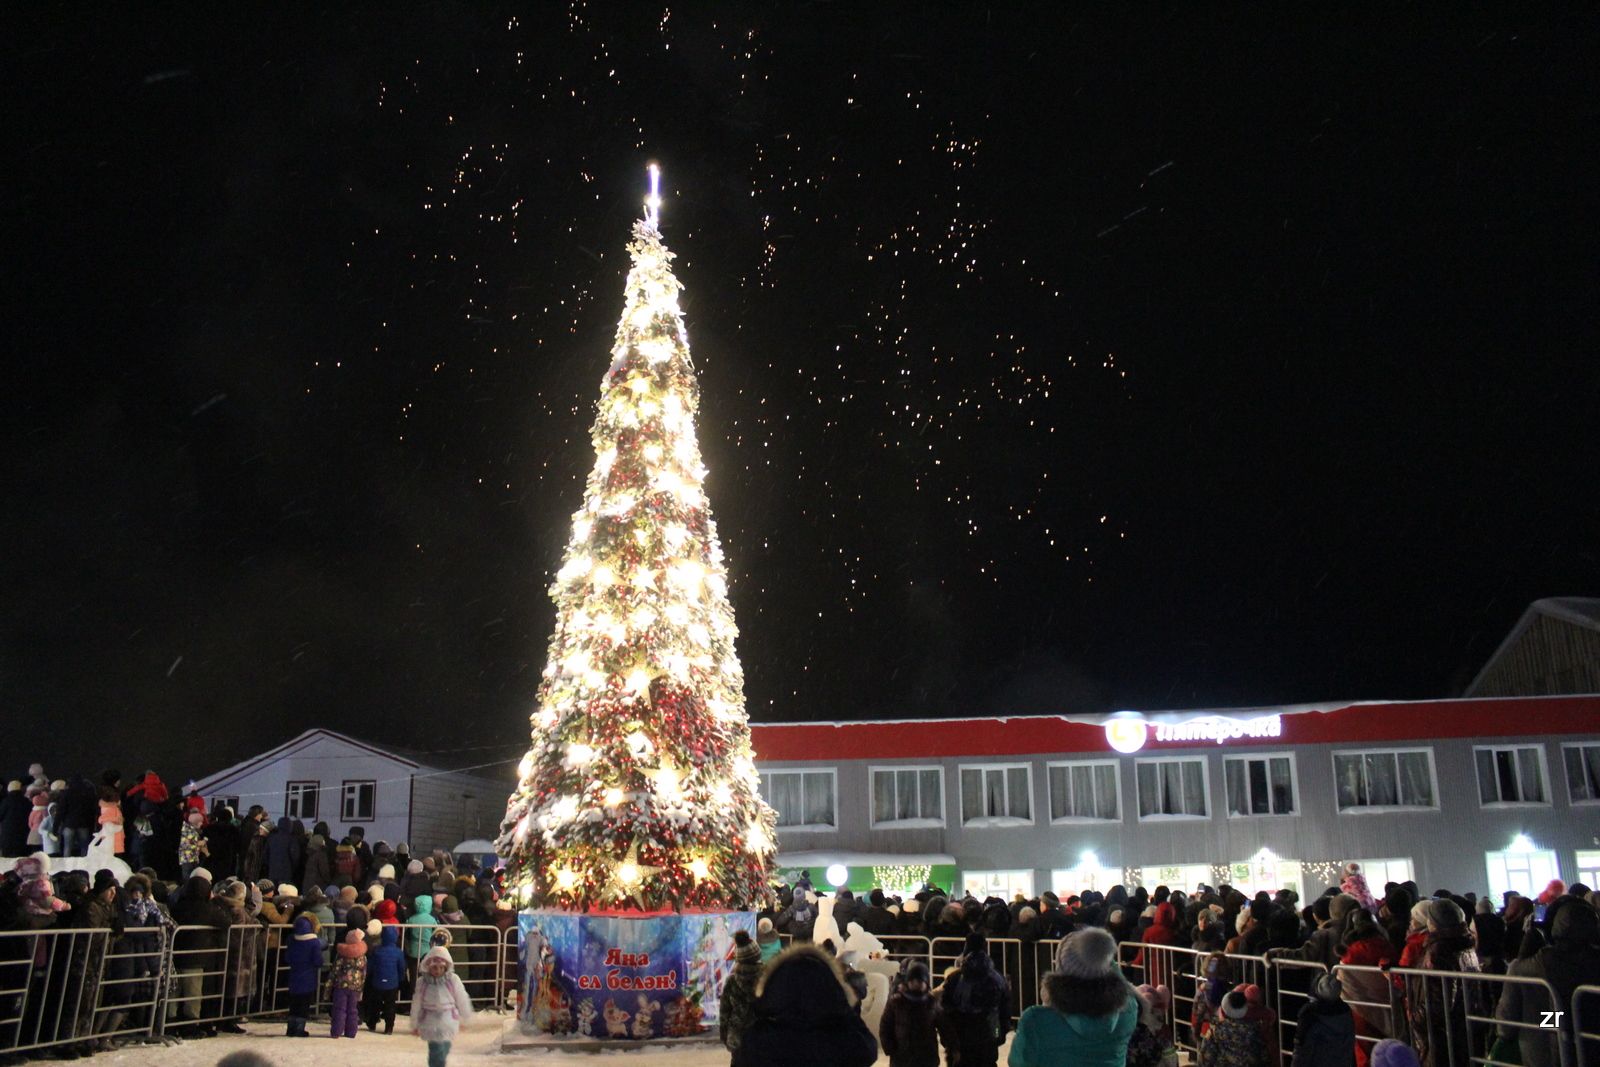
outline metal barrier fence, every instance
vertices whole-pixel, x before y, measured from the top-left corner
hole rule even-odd
[[[248,924],[228,927],[81,929],[0,932],[0,1054],[31,1052],[111,1038],[146,1039],[286,1012],[291,927]],[[1552,986],[1541,978],[1339,965],[1332,969],[1355,1016],[1358,1042],[1366,1046],[1390,1036],[1416,1046],[1430,1067],[1506,1067],[1518,1063],[1553,1067],[1600,1067],[1600,985],[1578,987],[1568,1004],[1560,1004]],[[1196,1057],[1215,1008],[1204,993],[1213,952],[1130,942],[1119,946],[1118,961],[1130,982],[1168,985],[1173,997],[1167,1035],[1178,1049]],[[463,925],[448,927],[456,970],[476,1006],[499,1010],[514,1002],[518,973],[517,929]],[[1223,985],[1259,984],[1276,1010],[1279,1046],[1286,1063],[1292,1057],[1300,1013],[1316,976],[1329,970],[1320,963],[1226,955],[1219,962]],[[1040,979],[1050,971],[1059,942],[989,938],[989,954],[1011,985],[1013,1020],[1039,1001]],[[962,954],[965,939],[894,935],[880,937],[889,958],[924,960],[936,987]],[[321,1015],[328,1004],[331,950],[325,945],[313,1011]],[[399,1014],[409,1008],[416,961],[408,951],[408,978],[387,1008]],[[401,947],[419,951],[422,927],[400,926]],[[1516,1039],[1520,1055],[1494,1054],[1495,1039]],[[374,1004],[363,1000],[363,1017]]]
[[[1572,1002],[1573,1021],[1572,1026],[1575,1049],[1575,1067],[1600,1067],[1600,985],[1582,985],[1575,989]]]

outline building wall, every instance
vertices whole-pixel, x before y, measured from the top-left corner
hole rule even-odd
[[[1264,847],[1281,857],[1311,862],[1411,857],[1416,878],[1425,892],[1441,886],[1483,892],[1487,885],[1485,852],[1506,849],[1514,837],[1524,833],[1539,848],[1556,849],[1563,876],[1574,877],[1576,851],[1600,848],[1600,806],[1569,804],[1561,741],[1600,741],[1596,734],[1491,739],[1494,744],[1536,743],[1544,748],[1548,804],[1499,808],[1480,805],[1473,739],[1264,746],[1236,749],[1205,743],[1120,756],[1101,750],[998,757],[877,759],[758,762],[759,770],[836,768],[838,829],[830,832],[778,831],[782,852],[822,849],[874,852],[954,854],[963,870],[1032,869],[1038,890],[1050,886],[1050,870],[1075,867],[1082,852],[1092,851],[1107,868],[1244,862]],[[1342,814],[1336,808],[1333,754],[1336,750],[1420,747],[1433,748],[1438,811]],[[1210,817],[1189,821],[1141,821],[1137,814],[1136,759],[1199,754],[1208,762]],[[1045,763],[1059,759],[1118,760],[1121,819],[1115,822],[1051,826]],[[1032,824],[1017,827],[971,828],[960,826],[959,766],[986,763],[1028,763],[1032,768]],[[871,829],[870,767],[898,765],[943,767],[944,827],[924,829]],[[1228,817],[1223,756],[1293,753],[1297,782],[1297,815]]]
[[[1600,692],[1600,632],[1548,615],[1541,615],[1535,619],[1509,649],[1500,654],[1473,685],[1469,696],[1505,696]]]
[[[386,840],[393,842],[404,839],[410,813],[410,778],[413,766],[403,761],[357,749],[331,738],[317,738],[301,749],[207,788],[205,794],[208,803],[220,797],[238,797],[241,814],[255,804],[263,805],[274,821],[285,813],[286,789],[290,781],[318,781],[320,789],[317,818],[305,820],[308,827],[319,820],[328,822],[331,829],[342,836],[353,825],[364,825],[368,841]],[[342,788],[345,781],[371,781],[377,784],[372,820],[357,822],[343,820],[340,807]]]
[[[412,783],[412,821],[408,840],[414,855],[437,848],[450,850],[463,840],[474,838],[495,839],[511,788],[509,784],[458,773],[419,773]]]

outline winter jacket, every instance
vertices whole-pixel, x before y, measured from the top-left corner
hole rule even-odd
[[[1140,940],[1144,945],[1174,946],[1178,940],[1176,908],[1164,900],[1156,909],[1156,914],[1151,925],[1145,929]],[[1134,966],[1144,968],[1145,980],[1150,985],[1172,985],[1172,954],[1158,951],[1148,952],[1141,948],[1134,961]]]
[[[1009,1067],[1047,1067],[1068,1062],[1076,1067],[1123,1067],[1129,1043],[1139,1019],[1140,1005],[1130,986],[1118,973],[1097,979],[1076,978],[1053,972],[1042,980],[1045,1003],[1027,1009],[1020,1018],[1007,1061]]]
[[[406,957],[399,944],[400,927],[386,924],[381,932],[381,944],[370,953],[368,961],[368,982],[374,990],[384,991],[399,989],[405,979],[406,969]]]
[[[318,988],[320,972],[324,962],[323,944],[318,934],[315,921],[309,916],[303,915],[295,921],[292,939],[284,953],[289,973],[287,990],[290,995],[302,995],[315,994]]]
[[[812,937],[817,916],[816,904],[808,902],[797,893],[795,902],[779,914],[774,924],[779,931],[789,933],[795,941],[809,941]]]
[[[856,919],[865,931],[878,936],[891,935],[896,934],[895,919],[886,907],[869,905],[858,912]]]
[[[812,945],[797,945],[785,951],[768,966],[757,988],[756,1017],[732,1057],[732,1067],[871,1067],[878,1058],[878,1042],[855,1013],[836,960]]]
[[[1534,957],[1513,962],[1508,972],[1513,976],[1543,979],[1550,984],[1560,1002],[1553,1006],[1542,988],[1510,983],[1503,988],[1495,1014],[1501,1020],[1539,1025],[1549,1010],[1565,1011],[1555,1032],[1501,1026],[1501,1036],[1515,1037],[1519,1043],[1523,1067],[1551,1067],[1562,1062],[1555,1035],[1569,1048],[1566,1062],[1577,1063],[1570,1007],[1576,986],[1600,984],[1600,954],[1594,946],[1596,920],[1593,909],[1582,903],[1571,903],[1562,908],[1551,925],[1553,944],[1540,950]],[[1587,1062],[1600,1062],[1594,1042],[1589,1043]]]
[[[406,940],[406,953],[408,957],[419,960],[428,954],[433,931],[437,924],[433,914],[433,899],[431,895],[419,895],[414,899],[412,914],[407,921]]]
[[[0,799],[0,855],[7,857],[19,857],[27,854],[28,820],[32,805],[21,789],[7,792]]]
[[[64,829],[89,830],[95,827],[98,814],[98,797],[94,786],[85,778],[78,776],[71,781],[62,798],[61,825]]]
[[[420,896],[427,896],[431,898],[433,891],[432,883],[425,873],[407,874],[400,882],[397,904],[402,908],[402,920],[409,916],[414,901]]]
[[[266,877],[276,884],[293,883],[300,873],[303,850],[301,843],[293,832],[291,820],[286,816],[278,819],[277,828],[266,838],[265,847]]]
[[[454,1040],[463,1021],[470,1020],[473,1014],[470,1000],[461,980],[454,972],[454,964],[446,950],[434,947],[426,954],[419,969],[409,1018],[411,1030],[428,1042],[448,1042]],[[448,968],[440,979],[427,974],[426,970],[433,959],[442,959]]]
[[[998,1050],[1010,1028],[1010,999],[1008,982],[996,969],[987,953],[974,952],[963,956],[957,973],[946,980],[940,991],[935,1023],[946,1052],[958,1054],[962,1067],[991,1067],[998,1062]]]
[[[199,863],[201,856],[201,847],[203,843],[203,838],[200,830],[186,821],[181,825],[178,852],[178,860],[180,864],[191,863]]]
[[[723,984],[718,1005],[719,1039],[732,1053],[738,1049],[745,1032],[754,1021],[755,1013],[756,986],[762,973],[762,962],[758,947],[752,942],[741,948],[735,948],[736,965]]]
[[[342,887],[355,884],[360,872],[360,867],[356,852],[353,847],[347,844],[341,844],[336,847],[333,863],[333,880]]]
[[[1252,1005],[1244,1018],[1234,1019],[1219,1011],[1212,1021],[1209,1031],[1199,1050],[1199,1067],[1278,1067],[1278,1051],[1275,1015],[1266,1009]]]
[[[903,991],[890,996],[880,1021],[878,1033],[882,1051],[890,1057],[890,1067],[939,1067],[939,1042],[935,1023],[936,999],[929,992],[915,998]]]
[[[1484,1001],[1486,991],[1482,983],[1453,982],[1447,979],[1412,977],[1407,979],[1407,1011],[1411,1025],[1411,1041],[1424,1067],[1449,1067],[1453,1062],[1450,1051],[1470,1048],[1470,1035],[1467,1014],[1486,1015],[1488,1011]],[[1440,928],[1427,934],[1421,956],[1416,965],[1418,970],[1476,973],[1481,971],[1467,929],[1463,925]]]
[[[1391,1036],[1392,1024],[1387,1006],[1391,998],[1390,978],[1368,971],[1341,970],[1340,975],[1342,997],[1361,1018],[1366,1033],[1382,1037]],[[1394,964],[1395,951],[1387,936],[1380,933],[1349,944],[1339,962],[1345,966],[1380,967]]]
[[[143,778],[126,792],[126,796],[159,808],[169,800],[169,791],[158,775],[150,771]]]
[[[335,948],[335,957],[333,962],[332,983],[333,988],[360,992],[365,987],[368,969],[368,950],[364,940],[350,941],[346,940],[338,943]]]
[[[333,881],[330,863],[324,845],[324,839],[314,834],[309,841],[305,856],[303,882],[307,886],[313,886],[319,889],[328,885]]]
[[[1340,1000],[1326,1001],[1313,998],[1305,1003],[1297,1018],[1292,1067],[1349,1067],[1355,1061],[1355,1024],[1350,1007]]]
[[[125,841],[126,837],[123,825],[123,811],[119,802],[114,800],[99,800],[98,827],[103,830],[111,828],[111,843],[113,852],[120,854],[125,851]]]

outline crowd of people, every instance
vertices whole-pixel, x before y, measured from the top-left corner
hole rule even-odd
[[[1308,963],[1294,1032],[1294,1067],[1465,1067],[1472,1056],[1531,1067],[1556,1067],[1562,1060],[1541,1015],[1566,1009],[1577,986],[1600,983],[1600,915],[1589,887],[1552,882],[1536,899],[1508,892],[1502,901],[1391,882],[1375,894],[1352,863],[1341,881],[1305,905],[1291,889],[1248,895],[1227,885],[1184,891],[1139,886],[1014,900],[947,894],[931,884],[911,895],[818,893],[807,875],[774,890],[752,936],[737,934],[732,971],[720,993],[719,1032],[736,1065],[872,1064],[883,1050],[895,1066],[963,1067],[995,1066],[1012,1028],[1008,1067],[1087,1063],[1091,1067],[1175,1067],[1175,1004],[1193,1001],[1185,1023],[1205,1067],[1277,1067],[1279,1027],[1261,978],[1239,968],[1248,958]],[[516,976],[494,973],[471,995],[455,968],[504,960],[496,948],[516,918],[493,873],[439,851],[414,857],[406,844],[368,843],[359,825],[338,836],[328,826],[205,804],[191,786],[171,791],[153,771],[126,785],[117,772],[50,782],[37,764],[0,797],[0,931],[107,930],[109,939],[0,939],[0,1050],[41,1041],[47,1025],[74,1037],[56,1053],[68,1057],[101,1049],[155,1008],[157,982],[168,982],[166,1033],[200,1036],[236,1029],[271,966],[286,968],[287,1035],[304,1037],[319,993],[330,1003],[330,1037],[355,1037],[361,1026],[392,1032],[399,998],[410,999],[412,1026],[429,1041],[430,1065],[442,1065],[459,1022]],[[951,967],[937,975],[923,958],[891,963],[882,938],[910,935],[960,944]],[[1539,977],[1557,994],[1554,1005],[1538,986],[1429,982],[1428,975],[1481,974]],[[122,880],[110,869],[52,871],[52,859],[94,855],[122,856],[137,872]],[[997,967],[990,939],[1054,943],[1018,954],[1010,977]],[[158,927],[172,933],[169,955],[144,933]],[[44,1004],[72,1003],[78,1011],[43,1019]],[[1469,1019],[1493,1016],[1503,1025],[1486,1031]],[[1557,1039],[1573,1042],[1569,1010]]]
[[[399,999],[409,999],[412,1028],[430,1042],[430,1063],[442,1063],[459,1022],[496,995],[498,945],[516,920],[494,872],[441,851],[414,857],[406,844],[368,843],[359,825],[338,837],[321,821],[310,828],[253,806],[241,815],[222,804],[207,808],[191,786],[176,794],[152,771],[125,789],[116,771],[106,772],[98,789],[81,777],[50,782],[34,764],[29,783],[11,782],[0,807],[0,931],[110,931],[106,938],[0,938],[0,1055],[8,1048],[58,1041],[54,1055],[70,1058],[112,1046],[119,1031],[137,1030],[155,1008],[157,982],[170,978],[166,1034],[194,1037],[241,1031],[236,1019],[279,978],[264,971],[286,969],[287,1035],[304,1037],[319,992],[331,1003],[330,1036],[354,1038],[361,1025],[392,1033]],[[122,879],[108,866],[88,874],[54,862],[98,855],[122,858],[136,873]],[[172,934],[169,957],[145,931],[159,928]],[[464,983],[455,968],[476,963],[479,980]],[[162,959],[170,957],[173,975],[161,975]]]
[[[1173,1067],[1174,989],[1194,1005],[1185,1022],[1204,1067],[1279,1067],[1279,1024],[1264,986],[1268,968],[1245,970],[1247,959],[1301,961],[1318,966],[1281,972],[1301,1003],[1292,1032],[1295,1067],[1466,1067],[1473,1056],[1534,1067],[1558,1067],[1557,1039],[1572,1047],[1571,997],[1579,985],[1600,984],[1600,912],[1590,887],[1553,881],[1534,899],[1508,891],[1501,902],[1442,890],[1423,897],[1414,883],[1390,883],[1374,895],[1358,864],[1349,864],[1341,880],[1304,905],[1292,890],[1247,895],[1227,885],[1186,893],[1163,886],[1011,900],[948,895],[931,885],[911,896],[818,894],[807,875],[778,889],[773,907],[761,915],[756,938],[735,948],[738,963],[725,988],[722,1036],[736,1064],[873,1064],[881,1047],[894,1067],[939,1067],[941,1046],[950,1067],[997,1065],[1016,1003],[1025,1003],[1009,1050],[1009,1067],[1088,1063],[1108,1067]],[[885,966],[882,937],[959,938],[960,956],[936,982],[921,958]],[[1020,940],[1020,998],[993,963],[992,938]],[[1449,980],[1471,974],[1530,976],[1550,984],[1556,1004],[1537,986]],[[1546,1012],[1566,1010],[1556,1031],[1539,1028]],[[1036,975],[1029,965],[1044,954],[1050,963]],[[778,954],[781,933],[796,945]],[[1492,1029],[1471,1019],[1500,1019]]]

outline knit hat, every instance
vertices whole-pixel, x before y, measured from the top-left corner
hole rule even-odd
[[[196,867],[193,871],[191,877],[200,878],[211,884],[214,880],[213,875],[208,869],[201,867]]]
[[[986,936],[980,931],[975,931],[967,935],[964,944],[963,955],[987,954],[988,948]]]
[[[377,919],[372,919],[366,925],[365,929],[367,936],[373,937],[377,937],[381,936],[384,923]]]
[[[1243,1019],[1249,1010],[1249,1000],[1241,987],[1226,994],[1221,1002],[1220,1009],[1223,1016],[1233,1020]]]
[[[734,933],[734,957],[736,961],[745,962],[755,962],[760,960],[761,954],[760,946],[750,938],[748,932],[741,930]]]
[[[354,886],[345,886],[337,892],[338,897],[348,905],[354,905],[358,897],[358,893]]]
[[[459,912],[460,908],[458,899],[452,895],[445,895],[440,903],[442,912],[447,913]]]
[[[1465,915],[1461,908],[1449,899],[1436,899],[1427,903],[1427,927],[1430,932],[1443,928],[1462,926],[1465,922]]]
[[[392,864],[384,864],[378,868],[377,877],[380,880],[391,880],[395,878],[395,870]]]
[[[351,929],[347,932],[344,938],[344,942],[353,944],[364,941],[365,935],[363,931]]]
[[[96,871],[94,876],[92,892],[97,895],[109,888],[116,888],[118,884],[115,874],[109,869],[102,868]]]
[[[920,960],[912,959],[907,961],[902,965],[901,976],[902,980],[907,982],[918,981],[924,984],[929,984],[929,973],[927,965]]]
[[[1400,1040],[1389,1038],[1377,1042],[1373,1048],[1370,1060],[1372,1067],[1420,1067],[1420,1062],[1416,1053],[1409,1044]]]
[[[282,883],[277,888],[277,897],[280,899],[298,899],[301,893],[297,887],[289,883]]]
[[[7,790],[9,792],[21,792],[23,789],[23,783],[19,780],[13,780],[8,783]]]
[[[881,888],[873,888],[868,895],[868,899],[870,904],[875,907],[883,907],[885,904],[885,898]]]
[[[244,883],[236,880],[229,880],[224,886],[219,895],[229,900],[242,904],[248,895],[248,889]]]
[[[423,861],[418,859],[412,859],[407,866],[407,873],[413,875],[422,873],[424,869]]]
[[[58,793],[64,791],[68,784],[63,780],[58,779],[50,783],[50,791],[53,793]]]
[[[386,891],[383,885],[374,882],[367,890],[370,902],[376,902],[386,898]]]
[[[1087,979],[1101,978],[1118,973],[1116,958],[1116,942],[1106,930],[1091,927],[1071,934],[1060,943],[1055,956],[1054,967],[1056,972],[1071,977]]]
[[[1312,987],[1312,993],[1319,1000],[1330,1003],[1341,999],[1341,985],[1338,976],[1330,972],[1326,972],[1317,976]]]

